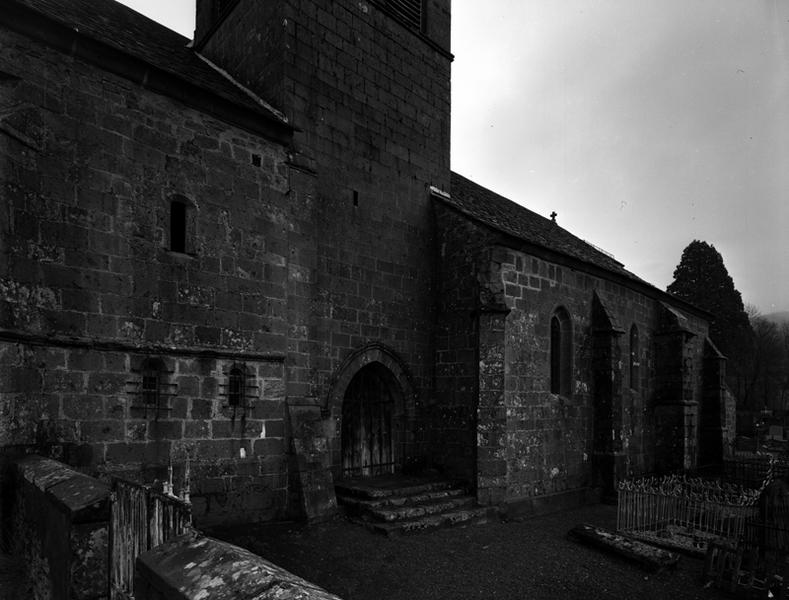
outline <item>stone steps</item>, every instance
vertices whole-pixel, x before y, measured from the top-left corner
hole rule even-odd
[[[370,511],[370,515],[378,520],[387,522],[400,521],[414,519],[430,515],[434,515],[465,508],[475,505],[475,498],[468,496],[460,496],[455,498],[434,500],[411,504],[405,506],[389,508],[378,508]]]
[[[412,496],[427,493],[452,489],[464,489],[462,482],[449,480],[415,477],[404,477],[389,476],[377,478],[352,480],[336,483],[335,488],[338,494],[351,497],[370,500],[403,496]]]
[[[450,488],[452,489],[437,490],[410,495],[391,495],[373,499],[369,499],[343,494],[343,502],[346,508],[352,508],[356,511],[360,512],[391,508],[399,508],[454,498],[465,495],[466,491],[461,488]],[[336,493],[340,494],[339,489]]]
[[[339,482],[335,487],[338,502],[352,521],[362,524],[374,531],[388,535],[415,533],[438,528],[465,524],[485,522],[495,515],[495,510],[477,506],[475,497],[469,494],[465,485],[460,482],[437,478],[397,477],[392,476],[385,478]]]
[[[360,522],[366,527],[376,532],[391,536],[418,533],[441,528],[474,524],[483,524],[493,519],[495,515],[495,510],[487,507],[476,507],[468,509],[435,514],[413,519],[391,522],[372,522],[366,521]]]

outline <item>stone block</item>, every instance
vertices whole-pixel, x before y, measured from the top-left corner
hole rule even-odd
[[[112,443],[107,444],[106,449],[106,460],[108,464],[123,465],[128,465],[132,466],[147,463],[166,465],[171,453],[171,442],[163,440],[146,442],[134,442]]]
[[[257,598],[261,600],[278,598],[286,594],[295,595],[306,600],[340,600],[336,596],[290,573],[239,547],[198,535],[190,534],[175,539],[140,556],[139,569],[135,578],[134,595],[141,600],[158,600],[163,597],[184,598],[203,597],[207,600],[221,600],[225,598]],[[194,562],[194,556],[201,556],[201,561]]]
[[[201,398],[193,398],[191,401],[191,408],[190,415],[192,419],[209,419],[213,417],[214,403],[212,400]]]
[[[184,424],[184,439],[203,439],[211,437],[210,421],[204,420],[194,421],[196,420],[187,420]]]
[[[212,436],[214,439],[225,438],[239,438],[243,436],[243,425],[242,421],[239,417],[238,419],[214,420],[212,423]]]
[[[213,440],[200,440],[195,442],[196,454],[202,460],[226,459],[230,459],[239,457],[240,444],[238,440],[230,439],[215,439]]]
[[[284,420],[278,419],[280,420],[267,420],[263,422],[264,424],[265,437],[279,438],[283,438],[285,434]]]
[[[178,396],[189,397],[198,396],[200,393],[200,378],[193,376],[186,376],[182,375],[175,378],[175,383],[177,384]]]
[[[159,440],[179,440],[183,438],[184,425],[184,421],[177,419],[157,419],[150,422],[148,426],[149,436],[154,439]]]
[[[253,440],[254,452],[256,456],[277,456],[282,455],[284,448],[283,440],[279,438],[267,438],[263,439],[257,439]]]
[[[82,421],[79,426],[80,435],[81,441],[91,441],[95,442],[108,441],[119,441],[125,439],[125,428],[122,422],[114,420],[92,420],[90,421]]]
[[[261,419],[265,420],[272,419],[279,419],[283,417],[284,402],[277,400],[258,400],[253,402],[250,408],[250,416],[255,419]]]
[[[195,339],[198,344],[205,345],[219,345],[221,340],[221,330],[217,327],[213,327],[197,326],[195,329]]]
[[[101,371],[88,374],[88,384],[87,388],[89,392],[104,395],[113,395],[122,393],[125,389],[129,375],[121,373],[110,373]]]
[[[65,394],[62,398],[61,409],[62,407],[62,415],[66,418],[81,421],[102,419],[105,415],[105,404],[103,396],[78,394],[80,395]]]

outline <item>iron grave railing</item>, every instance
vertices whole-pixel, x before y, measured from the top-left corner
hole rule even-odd
[[[704,555],[710,542],[724,540],[735,542],[743,535],[746,522],[758,515],[757,502],[761,491],[738,485],[683,475],[669,475],[661,477],[648,477],[623,481],[619,484],[617,526],[619,531],[651,543],[700,555]]]
[[[708,582],[739,597],[784,598],[789,597],[787,586],[789,579],[789,482],[784,478],[773,479],[773,471],[768,470],[767,476],[758,490],[758,516],[746,521],[742,536],[733,543],[723,541],[710,543],[705,561],[704,576]]]

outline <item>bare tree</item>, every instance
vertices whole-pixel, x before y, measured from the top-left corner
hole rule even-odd
[[[781,412],[786,410],[787,365],[789,364],[789,323],[779,325],[763,316],[756,307],[749,305],[746,309],[753,332],[753,343],[751,351],[745,361],[745,385],[742,391],[741,405],[752,410],[761,410],[767,408]]]

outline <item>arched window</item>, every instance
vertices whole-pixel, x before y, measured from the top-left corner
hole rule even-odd
[[[633,323],[630,330],[630,361],[629,365],[630,369],[630,387],[635,390],[639,389],[639,368],[640,364],[639,359],[640,354],[639,337],[638,327]]]
[[[572,335],[571,320],[568,312],[561,306],[555,312],[551,319],[550,326],[550,389],[552,393],[570,396],[572,388]]]
[[[194,206],[190,203],[188,199],[182,196],[176,195],[171,198],[169,209],[169,251],[187,254],[194,254],[195,248],[195,239],[196,231]]]

